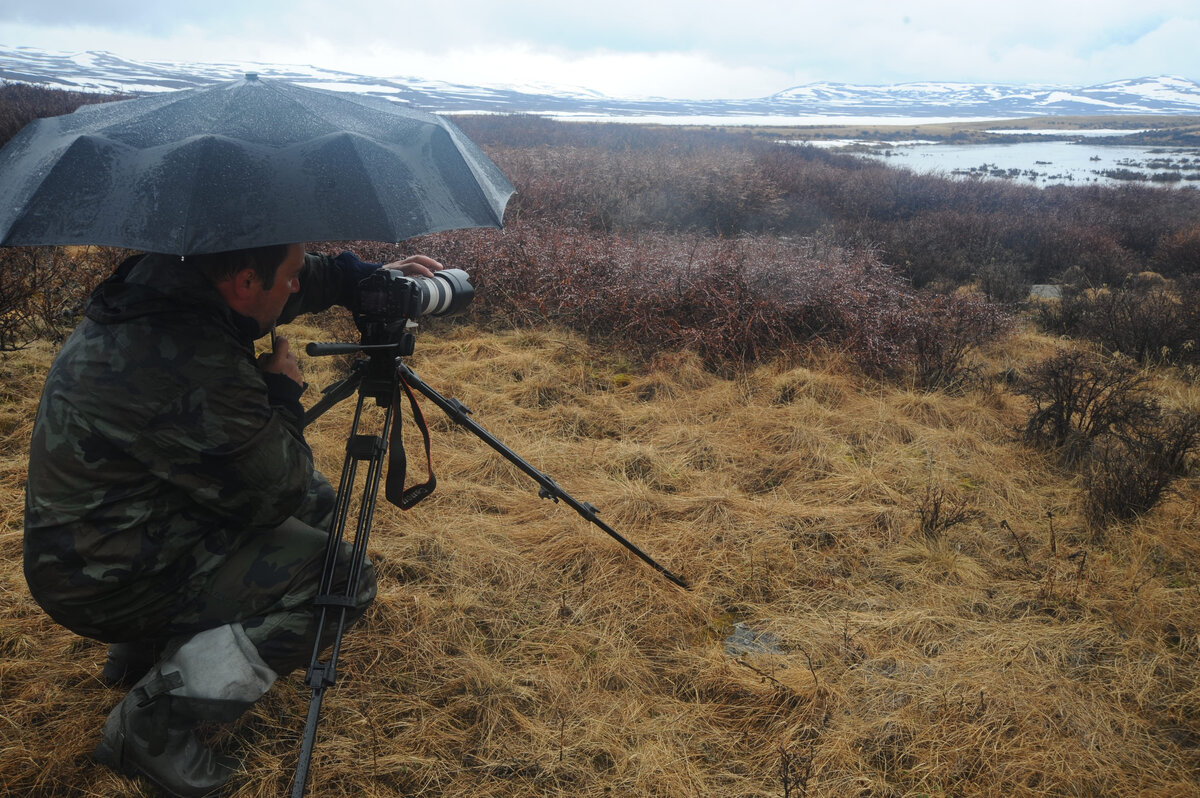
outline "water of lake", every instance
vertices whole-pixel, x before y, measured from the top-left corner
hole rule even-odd
[[[1068,134],[1083,141],[1027,141],[967,145],[947,144],[924,141],[895,142],[884,145],[877,141],[811,141],[795,140],[788,143],[826,147],[884,161],[892,165],[928,173],[1011,180],[1041,186],[1056,184],[1079,185],[1096,184],[1115,185],[1132,181],[1170,187],[1200,189],[1200,148],[1163,148],[1088,144],[1086,138],[1119,136],[1139,132],[1127,129],[1070,130]],[[618,117],[606,115],[552,114],[548,115],[561,121],[675,125],[745,126],[914,125],[952,122],[997,121],[993,118],[937,118],[782,116],[636,116]],[[990,131],[994,133],[1045,135],[1064,135],[1064,130],[1010,128]]]
[[[920,172],[1008,179],[1041,186],[1056,184],[1116,184],[1133,180],[1167,186],[1200,188],[1200,148],[1158,148],[1051,141],[1023,141],[1011,143],[963,145],[923,142],[899,142],[892,146],[864,148],[863,143],[843,142],[831,143],[836,148]]]

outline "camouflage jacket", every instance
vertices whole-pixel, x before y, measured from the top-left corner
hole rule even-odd
[[[75,609],[122,590],[121,602],[162,594],[201,576],[256,529],[273,528],[288,518],[304,497],[313,475],[312,455],[302,435],[298,385],[282,375],[265,375],[257,368],[253,345],[260,332],[256,322],[231,310],[205,276],[170,256],[150,255],[128,261],[91,295],[84,320],[65,343],[49,372],[32,434],[26,496],[24,559],[26,579],[36,600],[66,626]],[[351,301],[355,283],[376,267],[346,253],[336,258],[308,254],[300,279],[301,290],[291,297],[279,321]]]

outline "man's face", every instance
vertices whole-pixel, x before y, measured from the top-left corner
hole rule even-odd
[[[263,333],[269,330],[279,317],[289,297],[300,289],[299,274],[304,264],[304,256],[305,250],[303,244],[291,244],[288,248],[288,254],[277,270],[271,289],[262,289],[261,281],[256,280],[261,293],[256,294],[250,305],[248,315],[257,320]]]

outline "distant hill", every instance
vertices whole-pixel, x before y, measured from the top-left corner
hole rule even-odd
[[[800,85],[763,98],[732,100],[683,100],[660,98],[614,98],[587,89],[544,86],[493,86],[467,85],[410,77],[373,77],[306,66],[223,62],[193,64],[131,61],[106,52],[52,53],[25,47],[0,48],[0,80],[36,83],[58,88],[87,91],[160,92],[237,78],[249,70],[264,76],[330,88],[378,95],[434,112],[512,112],[596,116],[858,116],[1017,117],[1061,115],[1200,114],[1200,83],[1178,76],[1143,77],[1083,87],[922,82],[881,86],[826,83]]]

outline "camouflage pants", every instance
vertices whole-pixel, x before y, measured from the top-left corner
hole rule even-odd
[[[88,607],[88,625],[59,621],[81,633],[107,641],[127,640],[165,641],[189,637],[204,630],[240,622],[264,661],[280,676],[307,665],[312,654],[318,615],[313,601],[318,595],[329,536],[326,532],[334,494],[325,478],[317,474],[304,505],[279,527],[253,535],[242,545],[220,553],[208,552],[194,577],[167,588],[159,584],[148,590],[129,591],[125,601],[119,595],[103,598]],[[357,622],[376,595],[376,579],[372,564],[364,560],[352,606],[347,609],[347,623]],[[338,554],[338,565],[331,595],[342,596],[347,591],[351,548],[344,541]],[[331,643],[341,609],[332,607],[322,635],[322,648]]]
[[[256,537],[247,545],[229,554],[222,566],[191,594],[158,636],[167,637],[188,636],[215,626],[239,622],[265,662],[280,676],[308,664],[312,653],[318,617],[314,602],[318,594],[329,534],[293,517],[270,532]],[[368,560],[361,570],[353,607],[347,609],[347,623],[357,622],[376,595],[376,581],[373,567]],[[344,542],[338,558],[337,576],[331,594],[339,596],[345,593],[350,562],[350,546]],[[323,630],[322,649],[331,643],[341,609],[332,607]]]

